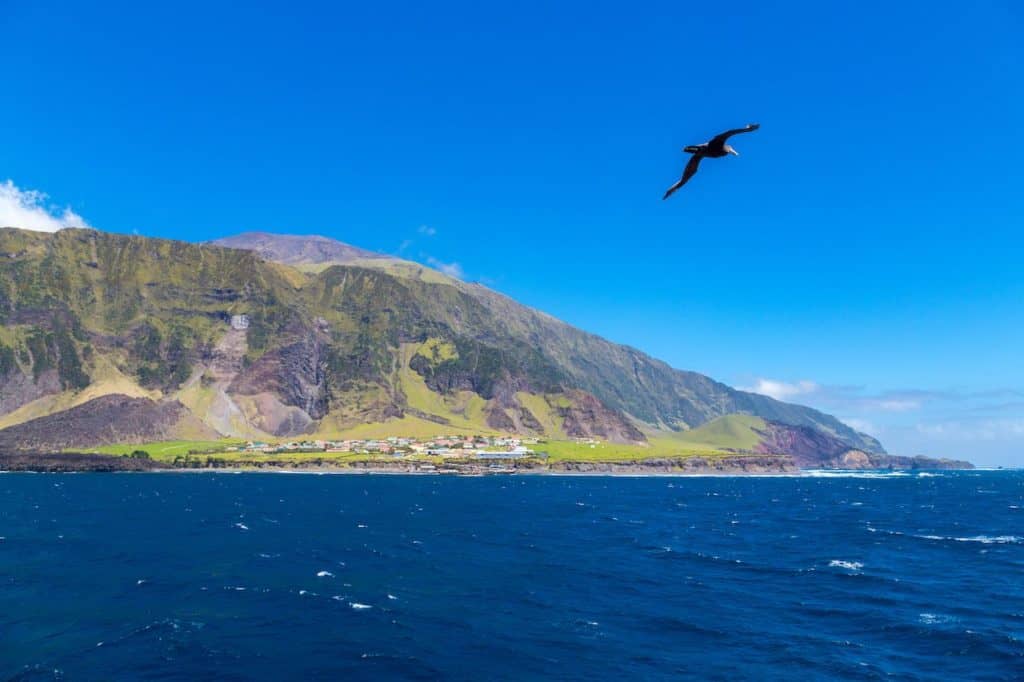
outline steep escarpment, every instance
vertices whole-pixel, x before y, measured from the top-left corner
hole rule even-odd
[[[847,443],[831,435],[806,427],[789,425],[776,422],[766,422],[764,427],[756,430],[762,441],[755,447],[756,452],[768,454],[786,454],[792,456],[795,463],[801,468],[840,469],[882,469],[889,468],[912,469],[968,469],[974,466],[964,461],[923,457],[910,457],[868,452],[852,447]]]
[[[333,240],[249,234],[223,242],[228,248],[73,229],[50,234],[0,228],[0,425],[12,428],[38,418],[56,416],[108,395],[130,396],[159,406],[176,405],[217,434],[250,438],[345,435],[375,424],[388,433],[507,432],[555,438],[596,438],[613,442],[642,443],[652,434],[680,434],[727,414],[741,413],[800,428],[870,454],[884,452],[877,441],[816,410],[736,390],[700,374],[675,369],[632,348],[610,343],[480,286],[461,282],[415,264],[377,256]],[[72,413],[69,447],[96,440],[92,435],[75,438],[73,431],[89,421]],[[140,439],[142,432],[133,426],[115,437]]]

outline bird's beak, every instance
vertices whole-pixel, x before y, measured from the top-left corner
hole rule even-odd
[[[734,155],[739,156],[739,152],[732,148],[730,148],[729,151],[730,154]]]

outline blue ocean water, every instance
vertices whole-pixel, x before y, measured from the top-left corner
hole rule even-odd
[[[1024,472],[958,472],[954,473],[767,478],[451,477],[258,474],[0,474],[0,679],[433,679],[620,678],[781,679],[1021,679],[1024,670]]]

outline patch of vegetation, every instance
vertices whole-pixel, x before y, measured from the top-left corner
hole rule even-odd
[[[428,338],[417,350],[415,355],[425,357],[434,367],[443,362],[458,360],[458,351],[455,345],[443,339],[437,338]]]
[[[524,380],[537,392],[555,392],[560,389],[563,377],[560,371],[537,348],[514,344],[504,348],[465,337],[457,337],[452,344],[456,348],[453,356],[435,362],[421,354],[415,355],[410,362],[410,367],[423,376],[428,386],[439,393],[449,393],[459,390],[471,390],[486,399],[493,399],[497,385],[504,380]]]
[[[26,343],[27,349],[31,357],[33,377],[37,380],[43,372],[47,371],[53,367],[53,359],[47,341],[46,334],[42,330],[34,329],[26,339]]]
[[[666,439],[654,439],[647,446],[606,443],[589,444],[575,441],[547,441],[531,447],[538,453],[542,453],[549,462],[567,461],[586,462],[629,462],[653,459],[673,459],[699,457],[706,458],[719,458],[735,454],[713,448],[705,448],[681,445]]]
[[[362,327],[354,334],[335,335],[335,340],[326,356],[326,365],[329,387],[333,394],[350,391],[361,383],[384,384],[394,362],[390,349],[367,327]]]
[[[74,342],[66,329],[62,325],[53,334],[58,362],[58,373],[62,387],[66,389],[82,389],[89,385],[91,380],[84,370]]]
[[[0,377],[4,377],[18,366],[14,349],[4,344],[0,343]]]
[[[565,395],[540,395],[523,392],[517,392],[516,397],[522,406],[533,415],[543,433],[549,438],[556,440],[569,438],[564,431],[563,425],[564,419],[559,414],[557,408],[566,408],[572,404]]]
[[[91,380],[84,370],[74,340],[66,327],[58,324],[52,332],[39,328],[34,328],[28,333],[25,342],[30,359],[34,379],[38,380],[44,372],[56,368],[62,388],[67,389],[79,390],[89,385]],[[13,352],[10,360],[13,360]]]
[[[697,428],[668,435],[668,440],[682,445],[743,451],[752,451],[757,447],[762,438],[754,431],[766,429],[766,422],[761,418],[745,414],[730,414],[713,420]]]
[[[85,450],[83,452],[119,456],[132,456],[137,452],[145,452],[150,458],[160,461],[172,461],[175,457],[192,454],[212,454],[224,452],[227,448],[239,446],[245,442],[235,439],[224,439],[212,441],[194,441],[188,440],[168,441],[134,444],[116,444]]]
[[[487,424],[487,418],[484,412],[485,400],[471,391],[462,391],[447,395],[440,394],[430,389],[421,375],[409,368],[410,357],[416,355],[420,348],[415,344],[402,344],[397,375],[397,384],[405,397],[407,407],[425,414],[435,415],[448,423],[448,432],[455,430],[462,432],[489,432],[494,431]]]
[[[137,331],[131,353],[136,363],[135,373],[141,385],[150,388],[174,389],[181,385],[190,375],[192,370],[191,356],[195,341],[193,333],[186,327],[177,324],[172,327],[166,339],[157,324],[150,322],[141,326]]]
[[[248,350],[246,358],[249,362],[255,361],[275,344],[275,342],[285,334],[289,328],[301,328],[302,322],[299,315],[299,311],[282,305],[279,299],[271,292],[266,292],[250,304],[248,313],[249,325],[246,335]]]

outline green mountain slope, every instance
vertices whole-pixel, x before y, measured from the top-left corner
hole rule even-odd
[[[0,228],[0,429],[70,409],[105,395],[124,395],[180,405],[192,417],[221,435],[255,438],[313,433],[324,435],[434,434],[456,432],[511,432],[559,437],[593,437],[616,442],[644,442],[648,436],[680,436],[723,415],[739,413],[820,431],[861,450],[881,452],[879,443],[818,411],[735,390],[698,373],[677,370],[632,348],[610,343],[480,286],[464,283],[413,263],[377,256],[331,240],[238,236],[225,248],[74,229],[48,234]]]

